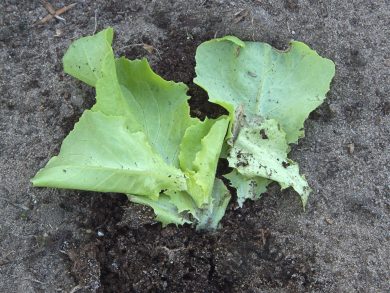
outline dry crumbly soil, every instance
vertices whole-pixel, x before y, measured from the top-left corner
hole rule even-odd
[[[388,0],[325,1],[303,0],[272,1],[268,0],[237,1],[213,0],[129,1],[77,0],[77,6],[63,15],[67,22],[53,20],[41,26],[32,24],[47,13],[39,1],[1,0],[0,5],[0,292],[320,292],[390,292],[390,101],[389,96],[390,76],[390,4]],[[267,42],[282,50],[291,39],[301,40],[336,63],[337,72],[326,102],[310,116],[306,124],[306,137],[293,149],[292,156],[300,165],[314,191],[305,213],[301,209],[298,196],[289,190],[281,192],[277,186],[272,186],[264,197],[256,202],[247,202],[241,210],[231,203],[217,233],[199,233],[188,227],[162,229],[148,208],[128,203],[124,195],[32,188],[29,179],[54,155],[58,153],[61,142],[85,109],[93,104],[93,90],[63,73],[61,59],[72,40],[112,25],[116,32],[114,51],[131,59],[146,57],[157,72],[167,79],[185,82],[190,86],[192,114],[200,117],[220,115],[221,110],[207,103],[207,95],[193,84],[195,50],[198,44],[215,36],[233,34],[243,39]],[[72,1],[52,1],[53,6],[62,7]],[[156,49],[151,54],[141,46],[143,42]]]

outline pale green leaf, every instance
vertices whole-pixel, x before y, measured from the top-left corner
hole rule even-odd
[[[230,198],[228,191],[220,180],[215,180],[215,176],[219,155],[224,139],[229,121],[225,116],[217,120],[212,120],[198,121],[187,129],[180,147],[180,165],[187,178],[187,185],[188,191],[166,191],[161,199],[150,200],[142,202],[152,207],[157,215],[157,219],[165,225],[171,223],[178,224],[184,217],[188,222],[192,218],[199,229],[204,229],[211,230],[216,228],[223,215]]]
[[[271,180],[265,178],[259,177],[247,177],[241,174],[235,169],[230,173],[223,176],[228,179],[229,179],[232,187],[236,188],[237,196],[237,202],[241,208],[246,199],[256,200],[260,198],[262,194],[267,191],[267,187],[271,182]]]
[[[40,186],[110,192],[130,193],[150,196],[156,199],[162,190],[186,190],[186,183],[183,173],[178,169],[165,163],[159,155],[155,153],[149,144],[144,133],[140,132],[129,132],[125,118],[116,116],[108,116],[98,112],[85,111],[73,130],[63,141],[59,155],[54,157],[49,161],[44,169],[40,170],[32,180],[33,186]]]
[[[186,129],[196,121],[195,119],[190,117],[189,113],[188,96],[185,94],[188,89],[186,85],[165,80],[153,72],[148,63],[145,59],[131,61],[124,58],[120,58],[115,62],[108,57],[104,63],[104,69],[103,77],[98,82],[96,88],[96,103],[92,110],[102,112],[108,115],[119,115],[128,118],[128,127],[133,131],[142,131],[146,136],[150,144],[157,153],[164,159],[166,163],[174,166],[179,167],[178,157],[179,151],[179,147]]]
[[[231,196],[229,191],[224,184],[220,179],[216,178],[213,186],[212,195],[211,199],[210,204],[203,209],[200,209],[197,215],[199,221],[196,228],[199,230],[214,230],[218,228],[219,223],[224,215],[228,204],[230,200]]]
[[[97,81],[102,77],[102,64],[107,55],[111,56],[113,59],[113,54],[111,46],[113,38],[113,28],[108,28],[92,36],[84,37],[73,42],[66,53],[63,58],[64,70],[65,72],[86,83],[94,87]]]
[[[225,116],[217,120],[211,120],[207,119],[203,122],[198,122],[187,129],[180,147],[180,154],[179,156],[181,169],[186,173],[187,179],[188,192],[192,197],[199,208],[205,204],[209,204],[219,157],[226,133],[229,121]]]
[[[156,216],[156,221],[161,222],[163,227],[164,227],[170,224],[182,225],[186,223],[192,223],[187,217],[186,219],[186,214],[179,212],[177,208],[168,196],[162,193],[158,199],[154,200],[144,196],[127,195],[132,202],[149,206],[153,209]]]
[[[287,134],[287,143],[296,142],[303,134],[303,124],[309,113],[322,103],[329,88],[330,83],[335,71],[334,63],[330,60],[321,57],[306,45],[300,42],[293,41],[287,51],[276,50],[266,43],[254,42],[241,42],[230,37],[215,39],[204,43],[199,46],[196,53],[196,72],[197,76],[194,81],[208,92],[211,102],[219,104],[227,109],[231,113],[241,106],[246,116],[258,115],[268,119],[276,119]]]
[[[287,158],[288,146],[284,132],[280,128],[278,124],[275,120],[266,120],[261,122],[259,121],[253,122],[246,126],[242,127],[235,141],[228,158],[230,165],[237,169],[238,172],[247,178],[255,178],[259,177],[273,180],[279,183],[282,188],[292,187],[300,195],[304,207],[311,191],[304,177],[299,174],[299,169],[297,164]]]
[[[202,208],[197,208],[195,203],[192,199],[189,194],[184,191],[180,192],[170,192],[170,194],[162,194],[158,199],[152,199],[142,196],[128,195],[130,201],[151,207],[156,215],[156,220],[162,223],[163,227],[170,224],[182,225],[186,223],[196,225],[197,230],[213,230],[217,229],[220,221],[224,215],[228,204],[230,200],[230,195],[229,191],[220,179],[215,179],[210,199],[210,203]]]
[[[180,146],[180,151],[179,155],[180,167],[184,170],[190,170],[195,171],[196,166],[194,166],[194,162],[197,154],[201,151],[202,147],[201,140],[209,133],[211,128],[214,124],[216,120],[209,119],[207,118],[203,121],[197,120],[194,124],[187,128]]]
[[[179,213],[186,212],[190,213],[194,217],[196,217],[197,211],[197,207],[195,202],[189,194],[185,191],[165,191],[167,192],[163,193],[169,197],[171,202],[177,209]]]

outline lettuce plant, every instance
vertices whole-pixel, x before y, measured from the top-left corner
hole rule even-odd
[[[256,199],[266,190],[266,186],[272,181],[278,182],[282,188],[293,187],[300,195],[305,206],[310,189],[304,177],[299,174],[298,165],[287,158],[290,143],[296,142],[303,134],[303,123],[309,113],[323,102],[334,72],[334,66],[332,62],[319,56],[302,43],[293,42],[289,52],[280,52],[263,43],[243,42],[232,36],[206,42],[199,46],[196,56],[197,65],[195,82],[209,92],[210,101],[226,108],[230,114],[214,119],[200,120],[190,116],[186,85],[165,80],[153,72],[146,60],[129,60],[125,58],[115,58],[111,45],[113,38],[113,31],[110,27],[93,36],[81,38],[72,44],[63,58],[65,72],[96,88],[96,102],[92,109],[85,111],[70,133],[64,140],[59,154],[50,159],[46,166],[38,172],[32,180],[33,186],[40,186],[106,192],[126,193],[132,202],[151,206],[162,225],[193,223],[198,229],[215,230],[224,214],[230,198],[230,193],[222,181],[216,177],[217,163],[222,154],[227,156],[233,171],[225,176],[236,189],[240,206],[247,198]]]

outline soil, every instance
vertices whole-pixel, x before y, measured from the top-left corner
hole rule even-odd
[[[0,7],[0,292],[301,292],[390,292],[390,109],[390,55],[389,51],[390,3],[386,0],[335,1],[292,0],[284,1],[255,0],[241,1],[210,0],[50,1],[58,8],[76,1],[77,6],[62,15],[67,22],[54,19],[41,26],[33,24],[48,13],[39,1],[2,0]],[[115,30],[114,51],[131,59],[147,57],[154,69],[165,78],[188,84],[192,114],[199,117],[220,115],[223,110],[207,102],[207,94],[193,84],[195,50],[198,44],[215,36],[233,34],[243,39],[267,42],[280,49],[286,48],[290,39],[302,40],[321,54],[335,61],[337,72],[326,102],[310,116],[305,126],[306,136],[292,151],[293,160],[298,161],[313,190],[306,212],[302,211],[298,196],[290,190],[280,191],[276,185],[271,186],[266,195],[256,202],[247,201],[241,210],[232,201],[222,222],[222,228],[214,233],[200,233],[188,226],[160,228],[150,209],[129,203],[124,195],[49,189],[32,188],[29,180],[59,149],[61,143],[83,111],[93,104],[95,91],[63,73],[61,59],[69,44],[75,39],[102,29],[112,25]],[[152,45],[156,49],[150,53],[138,44]]]

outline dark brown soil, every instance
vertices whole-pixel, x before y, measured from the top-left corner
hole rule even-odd
[[[307,255],[301,258],[285,256],[279,244],[275,243],[275,237],[269,229],[273,226],[266,222],[255,222],[251,216],[260,212],[263,206],[251,204],[244,210],[234,210],[233,205],[229,210],[223,223],[223,228],[215,233],[200,233],[187,226],[179,228],[169,226],[163,230],[159,224],[151,222],[152,214],[146,208],[138,206],[126,210],[126,197],[112,196],[95,199],[91,221],[87,226],[94,229],[96,236],[83,244],[71,246],[68,253],[73,263],[72,272],[83,287],[91,289],[100,281],[96,277],[100,275],[101,288],[97,291],[113,292],[250,292],[259,286],[270,288],[286,288],[296,291],[321,288],[320,284],[315,284],[311,267],[313,256]]]

